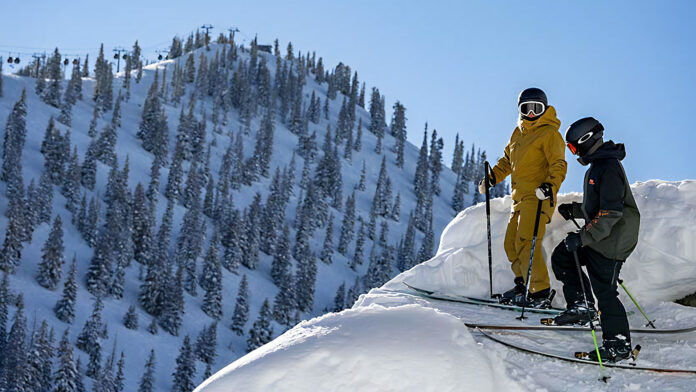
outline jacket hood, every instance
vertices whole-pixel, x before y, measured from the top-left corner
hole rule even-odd
[[[621,143],[616,144],[612,140],[605,142],[594,152],[579,159],[578,159],[580,163],[585,165],[601,159],[617,159],[620,161],[624,159],[626,155],[625,146]]]
[[[527,119],[519,118],[518,125],[520,131],[524,134],[531,132],[542,126],[546,125],[550,125],[558,129],[561,123],[557,116],[556,110],[553,106],[549,105],[544,113],[537,119],[532,121]]]

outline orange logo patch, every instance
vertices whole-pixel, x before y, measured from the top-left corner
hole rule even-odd
[[[595,183],[594,179],[590,179],[589,182],[590,185],[595,185]]]

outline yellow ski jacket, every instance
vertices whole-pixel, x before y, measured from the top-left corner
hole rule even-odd
[[[559,131],[560,124],[554,106],[548,106],[547,110],[541,117],[534,121],[521,119],[504,151],[504,155],[493,168],[496,183],[503,181],[507,176],[511,174],[511,187],[514,211],[519,211],[521,201],[532,199],[536,201],[535,189],[545,182],[552,184],[553,188],[554,198],[566,176],[567,166],[565,159],[565,145],[564,140]]]

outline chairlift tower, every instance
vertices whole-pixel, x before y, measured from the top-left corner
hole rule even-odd
[[[120,46],[119,46],[113,49],[114,54],[115,52],[114,59],[117,59],[117,73],[120,72],[120,64],[121,54],[122,52],[126,52],[126,49]]]
[[[210,41],[209,32],[212,28],[213,30],[213,26],[209,24],[205,24],[200,28],[205,30],[206,49],[209,50],[209,43]]]

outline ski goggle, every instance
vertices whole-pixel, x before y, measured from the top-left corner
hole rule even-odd
[[[544,113],[545,109],[545,104],[541,102],[531,101],[527,101],[529,102],[524,102],[520,104],[518,108],[521,115],[530,117],[534,117],[539,116]]]
[[[577,147],[572,143],[567,143],[567,146],[573,155],[577,155]]]
[[[567,143],[567,146],[569,149],[573,154],[573,155],[577,155],[578,148],[579,145],[584,143],[593,137],[594,133],[594,132],[590,131],[581,137],[577,142],[577,147],[575,144],[571,142]]]

